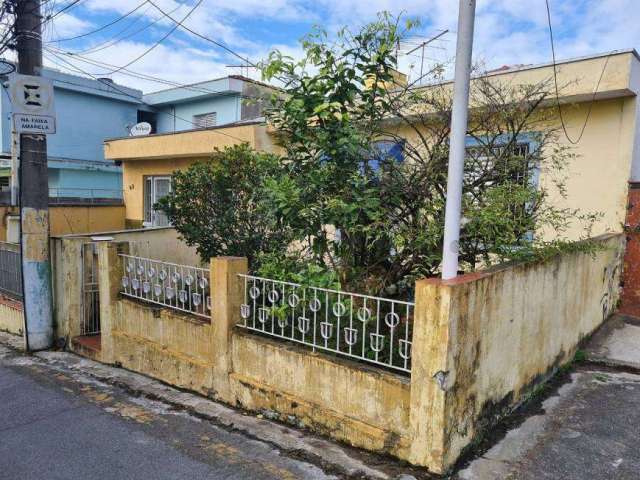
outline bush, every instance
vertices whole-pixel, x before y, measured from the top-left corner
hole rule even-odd
[[[261,253],[285,250],[290,240],[285,227],[263,202],[263,183],[279,166],[278,156],[254,151],[248,145],[244,144],[215,151],[208,160],[191,165],[187,170],[174,172],[172,178],[172,192],[158,202],[157,207],[166,213],[171,223],[181,235],[188,245],[195,246],[202,259],[218,256],[246,256],[254,267]]]

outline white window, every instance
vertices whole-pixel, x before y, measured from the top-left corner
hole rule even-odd
[[[216,126],[217,122],[217,112],[211,112],[209,113],[194,115],[193,118],[194,128],[208,128]]]
[[[169,222],[165,213],[154,208],[154,205],[171,191],[171,176],[146,176],[144,180],[144,226],[169,226]]]

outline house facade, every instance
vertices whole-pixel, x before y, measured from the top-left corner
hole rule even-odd
[[[586,122],[581,140],[574,145],[562,134],[558,135],[558,143],[571,148],[573,154],[566,167],[566,197],[554,188],[553,180],[543,170],[535,180],[550,192],[555,206],[601,214],[590,235],[622,231],[627,211],[629,183],[640,179],[640,106],[637,96],[640,91],[640,58],[634,50],[626,50],[557,62],[556,68],[558,83],[563,86],[558,99],[563,106],[563,123],[571,139],[577,138]],[[213,149],[245,141],[256,148],[272,151],[278,148],[275,139],[267,125],[257,120],[255,124],[244,126],[237,124],[153,135],[143,138],[112,139],[105,142],[105,157],[122,162],[124,171],[125,199],[128,222],[133,225],[149,222],[153,224],[150,211],[154,198],[145,197],[144,178],[154,177],[154,172],[159,172],[168,186],[172,170],[185,168],[196,160],[206,158]],[[553,78],[553,65],[544,64],[498,71],[488,75],[498,81],[516,85],[533,84]],[[565,234],[568,239],[578,239],[585,234],[583,226],[575,223]],[[549,121],[561,132],[561,125],[554,101],[545,106],[552,114]],[[415,135],[409,128],[398,127],[398,135],[410,143]],[[522,136],[522,149],[530,148],[526,144],[532,137]],[[544,237],[553,238],[556,232],[540,232]],[[595,95],[596,84],[601,75],[600,81]]]
[[[99,81],[44,68],[41,75],[53,81],[57,133],[47,137],[50,197],[55,203],[59,201],[104,199],[122,201],[122,169],[112,161],[105,159],[102,143],[105,138],[126,135],[129,128],[138,121],[138,113],[142,105],[142,92],[137,90],[113,83],[109,80]],[[12,146],[12,109],[7,89],[8,82],[2,85],[5,92],[0,98],[0,166],[4,179],[10,175]],[[7,178],[2,186],[9,187]]]
[[[223,78],[165,90],[149,94],[142,97],[147,109],[140,117],[151,125],[151,134],[147,136],[107,139],[104,146],[105,158],[123,164],[123,186],[126,209],[126,224],[128,228],[138,228],[142,226],[167,226],[168,222],[163,213],[154,209],[153,205],[171,189],[170,177],[173,171],[185,168],[196,161],[207,159],[214,149],[245,142],[259,149],[272,150],[275,146],[265,129],[262,117],[262,106],[274,89],[264,84],[239,76],[230,76]]]

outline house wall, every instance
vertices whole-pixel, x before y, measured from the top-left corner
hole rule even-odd
[[[84,160],[104,160],[104,154],[102,144],[105,138],[128,135],[127,127],[137,123],[137,104],[89,94],[63,88],[55,88],[56,125],[57,129],[56,134],[47,136],[47,149],[49,157],[55,157]]]
[[[558,145],[569,148],[569,156],[562,172],[551,172],[543,167],[539,177],[539,185],[550,193],[549,201],[554,207],[576,210],[583,214],[596,213],[603,215],[595,223],[589,236],[594,236],[609,232],[622,232],[626,212],[628,185],[633,158],[633,148],[636,126],[636,97],[623,97],[598,101],[593,104],[587,125],[581,140],[577,145],[572,145],[562,133],[559,117],[555,116],[548,128],[558,131]],[[573,139],[577,138],[584,123],[590,106],[587,102],[563,107],[563,116],[569,135]],[[576,220],[571,223],[564,235],[572,241],[587,236],[586,224]],[[412,142],[416,142],[417,135],[409,127],[401,126],[397,129],[398,134]],[[549,230],[539,232],[546,241],[557,238],[558,232]],[[563,181],[566,189],[566,199],[561,196],[555,182],[565,176]],[[426,129],[421,132],[428,135]]]
[[[126,206],[126,228],[140,228],[143,226],[144,214],[144,177],[154,175],[171,175],[174,171],[187,169],[192,164],[200,160],[206,160],[207,157],[194,158],[181,158],[146,160],[138,160],[123,163],[124,167],[123,172],[123,184],[124,188],[123,192],[124,202]]]
[[[222,125],[235,122],[241,120],[241,98],[239,94],[232,95],[216,96],[209,98],[203,98],[188,102],[183,102],[172,105],[164,105],[157,108],[158,112],[157,117],[157,133],[164,133],[181,131],[194,129],[193,118],[194,115],[216,112],[217,116],[217,125]]]
[[[65,205],[55,206],[51,205],[49,208],[50,236],[120,230],[125,229],[125,205]],[[7,215],[19,215],[17,207],[0,206],[0,241],[7,241]]]
[[[97,81],[44,68],[43,75],[53,81],[56,119],[56,134],[47,136],[47,150],[51,175],[49,186],[55,188],[80,189],[75,196],[88,197],[81,189],[94,188],[121,189],[120,185],[121,169],[110,163],[105,163],[102,145],[105,138],[127,135],[127,127],[136,123],[141,92],[119,85],[114,88]],[[6,91],[0,98],[2,107],[1,138],[1,151],[6,154],[11,153],[11,106]]]
[[[141,228],[144,217],[144,177],[150,175],[170,175],[173,171],[186,169],[190,165],[200,160],[207,160],[213,151],[241,143],[246,143],[258,150],[279,152],[279,150],[264,124],[250,124],[248,125],[211,129],[186,131],[178,134],[152,135],[146,137],[109,140],[105,142],[105,154],[108,158],[123,161],[123,185],[126,210],[127,228]]]

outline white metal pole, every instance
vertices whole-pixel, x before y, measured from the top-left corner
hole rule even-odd
[[[466,139],[470,77],[476,0],[460,0],[458,26],[455,69],[454,92],[451,123],[449,160],[444,235],[442,271],[442,279],[450,279],[456,277],[458,269],[458,262],[462,193]]]

